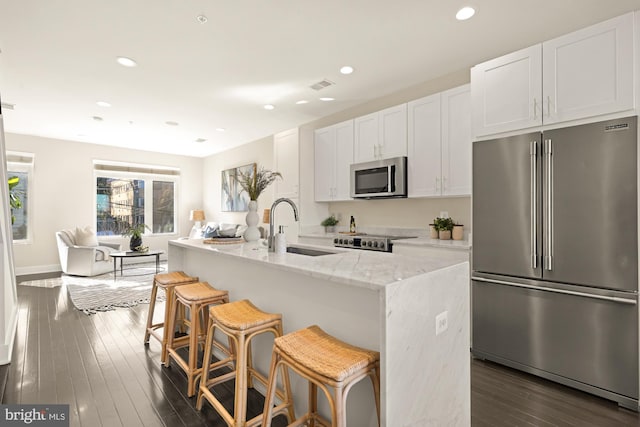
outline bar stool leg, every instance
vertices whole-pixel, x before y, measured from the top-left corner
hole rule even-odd
[[[169,334],[167,331],[173,331],[175,328],[176,317],[177,307],[177,300],[173,298],[170,305],[168,303],[169,309],[168,317],[165,318],[165,321],[169,324],[165,325],[166,330],[163,335],[167,337],[166,343],[163,342],[163,349],[161,357],[161,360],[165,367],[170,367],[170,357],[168,357],[168,352],[167,348],[173,346],[174,334],[172,333]]]
[[[215,328],[215,324],[212,318],[209,318],[207,329],[207,336],[205,345],[205,349],[202,363],[203,365],[200,382],[205,384],[208,379],[209,373],[209,367],[211,363],[212,351],[213,340]],[[196,408],[199,412],[202,408],[203,401],[203,395],[200,391],[197,396]]]
[[[267,389],[265,395],[265,401],[263,411],[262,427],[270,427],[271,425],[273,408],[272,403],[275,399],[276,387],[277,380],[276,379],[278,365],[280,359],[278,353],[274,350],[272,357],[269,373],[269,381]],[[293,420],[288,420],[289,423]]]
[[[245,422],[246,416],[247,377],[250,376],[247,367],[247,352],[248,346],[246,341],[246,337],[244,334],[240,334],[237,338],[238,353],[236,359],[235,397],[234,408],[234,420],[237,426],[241,426]]]
[[[148,312],[147,321],[144,338],[144,344],[148,344],[150,336],[150,329],[153,323],[153,316],[155,309],[156,299],[158,287],[154,277],[154,280],[152,286]],[[165,319],[166,321],[166,316]]]
[[[192,313],[191,324],[189,351],[189,357],[188,366],[191,371],[197,368],[197,363],[198,347],[200,331],[200,310],[202,307],[198,307],[198,304],[190,304],[190,312]],[[195,378],[188,375],[188,389],[187,396],[192,397],[195,393]]]
[[[380,427],[380,368],[378,364],[370,376],[373,386],[375,401],[377,413],[378,425]]]

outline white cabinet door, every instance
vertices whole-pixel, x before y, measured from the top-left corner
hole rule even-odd
[[[634,108],[633,73],[633,29],[634,17],[632,12],[543,43],[543,123],[548,124],[628,110]]]
[[[351,120],[335,125],[335,173],[333,197],[334,201],[343,201],[352,200],[350,193],[350,184],[351,180],[350,173],[350,166],[354,161],[354,121]]]
[[[298,129],[294,128],[274,135],[274,170],[282,173],[282,179],[277,179],[274,184],[275,188],[275,198],[285,197],[290,198],[298,197],[299,183],[299,136]]]
[[[407,104],[403,104],[379,111],[379,144],[377,158],[389,158],[407,155]]]
[[[475,66],[471,70],[471,94],[473,113],[473,129],[475,137],[537,126],[542,124],[541,106],[542,86],[542,45],[537,45],[497,58]]]
[[[335,128],[331,127],[316,130],[314,136],[314,195],[315,201],[320,202],[331,201],[333,196],[335,171],[334,172],[336,155],[335,152]]]
[[[441,94],[434,94],[408,103],[408,177],[408,197],[420,197],[440,195],[441,167]]]
[[[378,156],[379,138],[379,116],[378,112],[370,114],[354,119],[354,161],[357,163],[375,160]]]
[[[443,92],[441,96],[442,108],[442,195],[454,196],[455,195],[471,195],[472,167],[472,147],[470,91],[469,84]]]

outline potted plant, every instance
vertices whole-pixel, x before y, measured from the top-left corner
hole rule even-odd
[[[438,231],[439,239],[443,240],[447,240],[451,239],[451,232],[454,227],[454,221],[450,218],[443,218],[437,217],[434,221],[434,226]]]
[[[129,225],[122,234],[123,237],[130,237],[130,249],[133,251],[143,252],[149,247],[142,247],[142,235],[146,229],[151,231],[149,227],[146,224],[140,223],[135,225]]]
[[[252,173],[239,172],[238,181],[241,186],[248,194],[251,201],[257,201],[261,193],[278,178],[282,178],[281,173],[267,170],[262,167],[259,170],[255,164]]]
[[[332,213],[332,215],[328,217],[321,222],[321,225],[325,227],[325,233],[334,233],[336,224],[338,224],[339,220],[335,218],[335,217]]]
[[[267,170],[262,167],[258,168],[255,164],[251,173],[239,172],[238,181],[243,190],[249,195],[250,201],[248,207],[249,210],[246,217],[247,228],[244,233],[244,239],[247,241],[257,241],[261,234],[257,226],[259,219],[257,212],[257,199],[264,190],[278,178],[282,178],[281,173]]]

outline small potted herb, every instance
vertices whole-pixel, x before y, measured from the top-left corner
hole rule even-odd
[[[130,237],[130,248],[132,251],[145,252],[145,249],[142,245],[142,235],[146,229],[151,231],[149,227],[146,224],[140,223],[136,225],[129,225],[122,234],[123,237]]]
[[[454,221],[450,218],[443,218],[437,217],[434,221],[434,226],[438,231],[439,239],[443,240],[447,240],[451,239],[451,233],[454,227]]]
[[[325,227],[325,233],[334,233],[336,224],[339,222],[335,217],[332,213],[332,215],[328,217],[321,222],[321,225]]]

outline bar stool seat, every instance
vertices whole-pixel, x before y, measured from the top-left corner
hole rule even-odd
[[[166,352],[166,347],[168,339],[169,329],[164,326],[168,324],[168,320],[171,304],[174,297],[174,288],[181,285],[195,283],[199,281],[198,277],[192,277],[182,271],[175,271],[166,273],[156,274],[153,281],[144,339],[144,344],[148,345],[151,335],[161,343],[161,363],[165,364]],[[166,297],[165,300],[165,313],[163,321],[158,323],[153,323],[158,288],[164,289]],[[184,314],[181,319],[184,323]],[[158,331],[162,327],[162,332]]]
[[[328,334],[316,325],[314,325],[275,339],[262,424],[265,427],[271,426],[272,410],[278,411],[285,407],[293,406],[293,400],[286,400],[274,407],[274,391],[278,367],[285,372],[289,367],[309,382],[309,400],[307,413],[292,423],[300,425],[310,420],[324,426],[346,427],[346,400],[348,392],[352,385],[367,376],[371,377],[379,424],[380,422],[380,392],[379,379],[380,375],[379,352],[368,350],[348,344]],[[317,387],[322,389],[328,399],[332,414],[333,423],[320,416],[317,411]],[[330,393],[329,387],[334,389],[334,396]]]
[[[263,419],[261,414],[247,421],[246,416],[247,390],[253,386],[253,380],[258,380],[266,387],[268,382],[266,378],[253,368],[252,360],[251,339],[258,335],[265,333],[272,333],[276,338],[282,336],[282,314],[267,313],[259,309],[248,300],[242,300],[222,305],[214,306],[209,309],[209,321],[203,361],[203,367],[196,405],[197,410],[201,410],[204,398],[209,402],[225,421],[229,427],[259,425]],[[235,396],[233,417],[209,389],[213,386],[235,378]],[[236,351],[228,357],[217,362],[211,363],[213,337],[216,330],[226,334]],[[284,391],[273,391],[282,399],[290,399],[290,385],[288,373],[283,377]],[[235,361],[235,370],[209,379],[209,373],[225,366],[233,366]],[[279,411],[286,414],[289,422],[295,417],[292,406]]]
[[[171,305],[168,328],[170,331],[174,331],[180,305],[189,308],[191,317],[191,327],[187,336],[175,338],[173,334],[169,334],[166,349],[165,366],[169,367],[172,358],[187,374],[188,388],[187,395],[191,398],[195,393],[195,381],[203,369],[197,365],[198,345],[205,341],[204,327],[207,323],[209,315],[208,306],[214,304],[223,304],[229,302],[228,291],[215,289],[206,282],[199,282],[175,287],[175,297]],[[188,361],[184,360],[177,351],[184,347],[188,347]],[[219,348],[227,354],[231,351],[218,344]]]

